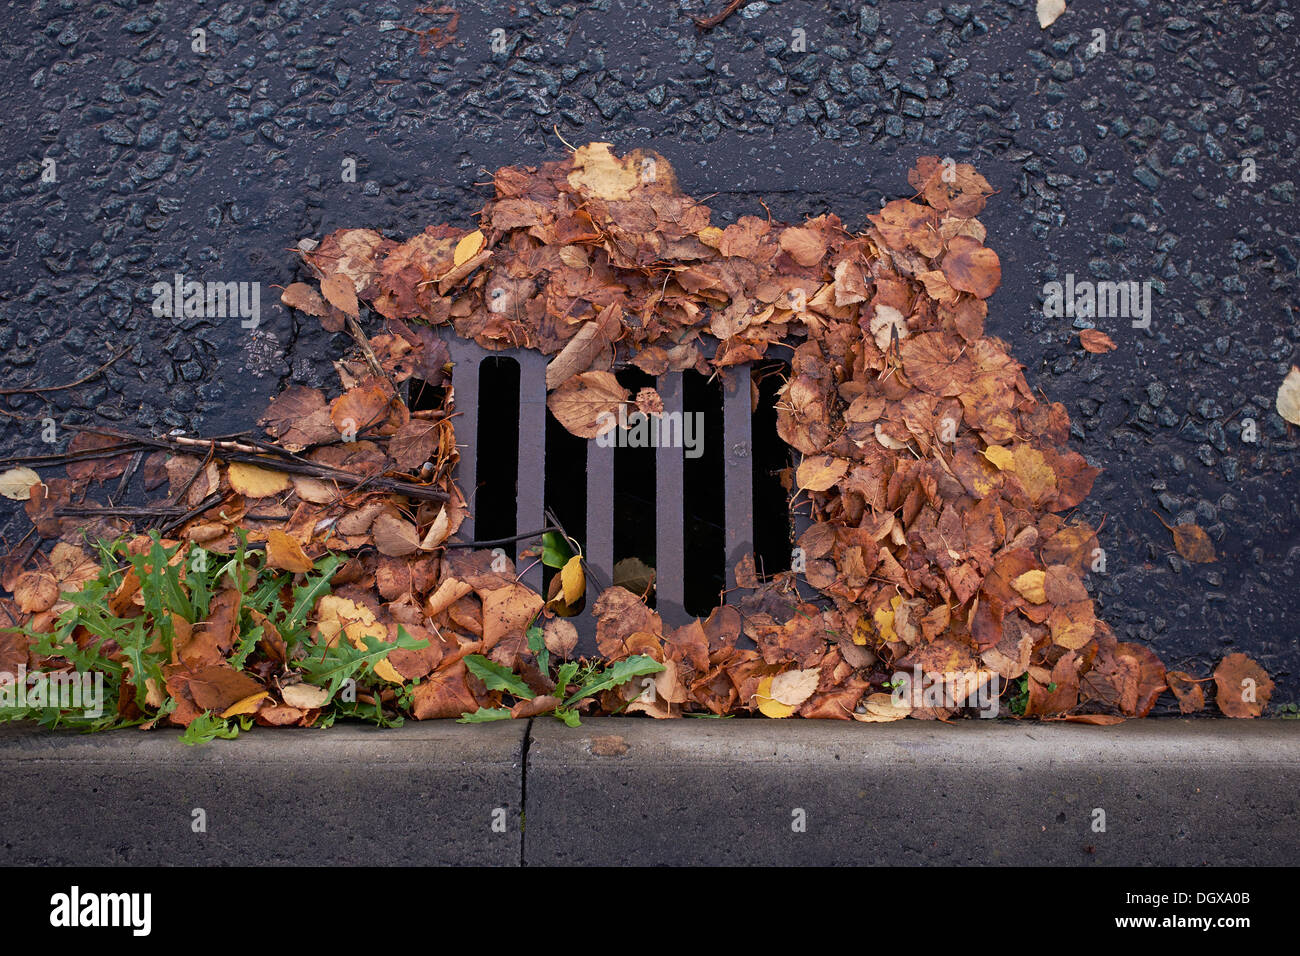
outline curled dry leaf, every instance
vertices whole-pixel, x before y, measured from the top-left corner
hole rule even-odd
[[[896,701],[892,694],[882,693],[876,693],[868,696],[862,701],[863,713],[854,712],[851,716],[854,720],[865,722],[890,722],[908,717],[912,709],[910,704],[905,701]]]
[[[1180,712],[1185,713],[1192,713],[1202,711],[1205,706],[1204,692],[1201,683],[1189,674],[1181,671],[1167,671],[1166,678],[1169,688],[1178,701]]]
[[[1111,338],[1106,333],[1093,329],[1085,329],[1080,332],[1080,342],[1085,351],[1096,354],[1103,354],[1116,349],[1117,347]]]
[[[557,421],[571,433],[579,437],[592,439],[618,426],[618,410],[630,397],[629,391],[622,387],[613,373],[602,371],[591,371],[573,375],[548,395],[547,405]]]
[[[1037,16],[1041,29],[1045,29],[1057,20],[1066,10],[1066,0],[1037,0]]]
[[[1278,388],[1276,399],[1276,410],[1281,417],[1288,422],[1295,425],[1300,425],[1300,369],[1293,365]]]
[[[308,710],[322,707],[329,701],[329,693],[327,689],[306,683],[297,683],[281,687],[280,693],[281,699],[285,705],[304,710]]]
[[[324,317],[328,315],[328,307],[319,293],[306,283],[300,282],[295,282],[286,287],[281,297],[281,302],[285,305],[316,317]]]
[[[15,467],[0,473],[0,495],[13,500],[24,501],[29,500],[31,486],[40,483],[40,477],[35,471],[26,467]]]

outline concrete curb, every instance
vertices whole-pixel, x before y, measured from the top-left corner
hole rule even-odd
[[[179,744],[177,732],[120,731],[93,735],[0,727],[0,864],[171,865],[438,865],[519,865],[523,722],[467,726],[446,722],[430,722],[383,730],[350,725],[323,731],[259,728],[236,739],[193,748]],[[207,832],[193,831],[194,809],[204,810]]]
[[[1076,725],[969,721],[947,726],[915,721],[869,726],[813,721],[693,721],[685,729],[678,723],[606,719],[586,721],[576,734],[552,721],[534,721],[529,754],[525,863],[674,865],[688,863],[858,865],[960,864],[1293,865],[1300,861],[1300,723],[1188,720],[1133,722],[1109,728]],[[1105,832],[1093,831],[1097,809],[1104,811]]]
[[[1300,861],[1300,722],[1155,720],[1105,728],[1072,725],[973,721],[946,726],[914,721],[868,726],[819,721],[703,720],[665,722],[604,717],[572,730],[550,719],[470,726],[438,721],[382,731],[348,725],[321,732],[264,729],[199,748],[183,747],[172,732],[120,732],[89,736],[0,726],[0,864],[408,864],[565,865],[780,864],[1038,864],[1293,865]],[[194,809],[205,810],[207,831],[193,831]]]

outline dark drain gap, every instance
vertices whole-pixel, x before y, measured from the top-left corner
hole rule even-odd
[[[753,472],[753,512],[755,556],[759,572],[768,576],[790,569],[793,543],[788,489],[782,479],[789,480],[792,463],[792,449],[777,435],[776,395],[789,377],[789,367],[785,362],[772,362],[755,363],[752,369],[753,380],[758,390],[758,401],[752,417]]]
[[[544,485],[545,507],[553,513],[567,533],[585,548],[587,519],[586,490],[587,453],[588,441],[572,434],[560,424],[548,410],[546,414],[545,456],[546,470]],[[558,571],[547,566],[544,570],[544,593],[549,593],[550,580]],[[535,546],[541,542],[528,542]]]
[[[656,565],[656,449],[648,443],[636,442],[640,447],[629,447],[635,441],[636,431],[616,429],[618,443],[614,450],[614,476],[613,487],[614,509],[613,544],[614,570],[616,580],[633,573],[631,559],[636,559],[653,570]],[[656,379],[635,368],[628,368],[617,373],[618,381],[635,396],[641,388],[654,388]],[[620,570],[620,561],[630,562]],[[654,607],[653,592],[648,603]]]
[[[475,537],[481,541],[514,536],[518,531],[516,525],[520,384],[520,369],[517,360],[493,355],[480,364],[479,391],[479,415],[476,442],[477,456],[476,491],[473,503]]]
[[[699,455],[687,447],[683,464],[684,538],[684,603],[687,613],[693,616],[706,616],[720,603],[725,584],[726,549],[723,444],[723,396],[720,378],[709,379],[693,370],[683,373],[683,402],[686,416],[697,416],[688,429],[683,421],[683,434],[693,436]]]
[[[407,381],[407,406],[412,411],[432,409],[441,409],[445,396],[445,386],[433,384],[413,377]]]

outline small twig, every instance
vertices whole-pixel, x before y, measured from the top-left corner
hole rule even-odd
[[[703,30],[711,29],[719,25],[735,12],[745,0],[729,0],[726,6],[716,15],[709,17],[692,17],[698,29]]]
[[[540,530],[503,538],[495,539],[444,543],[443,548],[480,548],[493,547],[513,543],[542,535],[549,532],[562,531],[560,528],[548,526]]]

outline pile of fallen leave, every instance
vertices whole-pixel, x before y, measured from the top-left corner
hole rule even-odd
[[[367,229],[344,229],[298,247],[313,280],[288,286],[281,301],[350,336],[356,348],[336,361],[340,393],[292,385],[259,418],[265,433],[201,438],[82,428],[62,454],[8,460],[0,491],[24,502],[35,529],[2,566],[0,671],[102,671],[112,699],[103,717],[80,717],[66,708],[11,706],[6,712],[58,725],[183,724],[190,740],[230,735],[253,724],[321,726],[346,716],[393,724],[405,716],[476,721],[552,713],[572,724],[584,713],[804,716],[879,721],[957,716],[996,677],[1004,713],[1106,723],[1146,714],[1167,688],[1185,713],[1202,709],[1208,677],[1168,671],[1147,647],[1120,641],[1096,615],[1085,579],[1099,553],[1096,530],[1073,514],[1098,472],[1069,447],[1065,407],[1037,399],[1004,343],[985,334],[986,301],[1000,283],[1000,264],[977,217],[992,190],[972,166],[923,156],[908,176],[914,195],[887,203],[856,236],[830,214],[790,226],[750,215],[720,229],[703,204],[681,193],[665,158],[592,143],[540,168],[501,168],[475,230],[439,224],[402,243]],[[457,459],[455,378],[441,327],[493,349],[530,348],[548,354],[548,408],[567,430],[588,439],[624,420],[619,409],[663,410],[652,388],[631,396],[613,373],[627,363],[651,375],[688,368],[707,374],[763,359],[774,345],[794,352],[777,405],[779,435],[800,454],[789,476],[791,500],[815,519],[797,541],[804,569],[760,579],[750,559],[737,572],[744,591],[705,619],[669,629],[638,593],[612,586],[588,601],[581,546],[558,529],[537,542],[536,554],[560,570],[545,596],[520,583],[514,563],[457,536],[468,507],[452,476]],[[1218,709],[1230,716],[1259,716],[1273,685],[1246,655],[1232,654],[1213,673]],[[86,503],[90,488],[116,481],[115,501],[137,476],[153,500],[138,509]],[[1214,560],[1213,545],[1199,527],[1174,527],[1175,547],[1190,561]],[[596,616],[597,657],[575,658],[577,608]],[[948,693],[933,697],[899,692],[896,672],[916,672]],[[412,378],[442,403],[412,412],[403,394]],[[1097,354],[1114,347],[1102,332],[1088,332],[1080,346]],[[797,573],[821,595],[815,602],[799,598]],[[40,477],[33,469],[58,465],[67,477]]]

